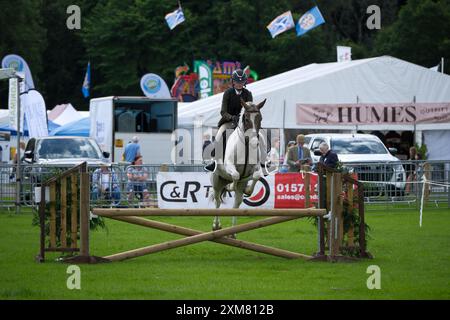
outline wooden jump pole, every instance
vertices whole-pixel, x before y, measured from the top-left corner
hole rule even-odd
[[[103,257],[105,259],[112,261],[118,261],[141,256],[166,250],[197,243],[205,241],[209,241],[227,236],[232,234],[251,230],[264,227],[275,224],[297,219],[299,217],[288,216],[286,217],[273,217],[257,221],[251,222],[236,226],[227,228],[221,230],[204,233],[182,239],[175,240],[128,251]]]
[[[333,258],[339,255],[342,241],[343,225],[342,206],[341,202],[342,184],[342,175],[339,173],[333,173],[331,183],[332,187],[331,198],[331,220],[329,225],[330,243],[330,256]]]
[[[89,174],[87,170],[87,164],[85,161],[80,167],[80,230],[80,255],[83,257],[89,257],[89,230],[90,226],[89,207],[89,193],[90,187],[89,178]]]
[[[96,215],[105,217],[142,216],[273,216],[305,217],[312,216],[322,216],[326,214],[326,209],[255,209],[178,209],[163,209],[151,208],[121,209],[95,208],[92,212]]]
[[[302,259],[309,259],[313,257],[307,255],[271,247],[241,240],[238,240],[230,238],[220,238],[211,240],[211,241],[235,247],[284,258],[291,259],[301,258]],[[172,233],[187,236],[193,236],[203,234],[203,232],[196,230],[165,223],[138,217],[110,217],[112,219],[137,225]]]

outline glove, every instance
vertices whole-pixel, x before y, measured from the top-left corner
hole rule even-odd
[[[233,115],[232,118],[232,122],[237,125],[239,121],[239,116],[235,115]]]

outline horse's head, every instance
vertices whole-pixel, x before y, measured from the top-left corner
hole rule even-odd
[[[249,129],[257,134],[261,128],[262,116],[260,111],[264,105],[266,101],[266,99],[257,105],[252,102],[247,103],[241,98],[241,104],[244,109],[244,112],[242,116],[242,120],[243,128],[244,132],[248,132]]]

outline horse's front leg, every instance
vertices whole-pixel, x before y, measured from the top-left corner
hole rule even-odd
[[[253,174],[251,183],[245,188],[244,192],[246,196],[250,196],[253,192],[257,182],[261,178],[263,174],[261,168],[258,163],[258,165],[255,166],[255,171]]]
[[[225,168],[227,175],[228,173],[233,181],[231,188],[227,188],[228,191],[236,191],[237,189],[237,184],[240,178],[240,175],[235,166],[236,165],[231,164],[227,164]]]
[[[222,203],[222,196],[223,184],[217,176],[213,176],[212,180],[213,190],[213,197],[215,204],[216,209],[219,209]],[[219,216],[215,216],[213,221],[213,225],[212,227],[213,231],[219,230],[221,229],[221,225]]]
[[[235,193],[234,196],[235,196],[234,201],[233,209],[239,209],[239,208],[243,201],[243,190],[245,187],[246,183],[244,182],[240,182],[236,187]],[[232,218],[232,226],[235,227],[233,226],[237,225],[237,218],[238,217],[234,216]],[[230,236],[235,239],[236,239],[236,233],[235,233]]]
[[[213,225],[212,227],[213,231],[219,230],[221,229],[221,225],[219,216],[215,216],[213,221]],[[220,197],[220,193],[219,192],[216,196],[216,193],[214,198],[215,202],[215,206],[217,210],[218,209],[220,208],[221,201]]]

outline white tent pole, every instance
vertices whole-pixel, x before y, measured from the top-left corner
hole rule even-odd
[[[441,73],[444,73],[444,59],[442,56],[441,61]]]
[[[284,158],[285,152],[285,131],[284,133],[285,127],[285,114],[286,104],[286,100],[284,100],[283,103],[283,116],[282,129],[280,135],[280,151]]]

